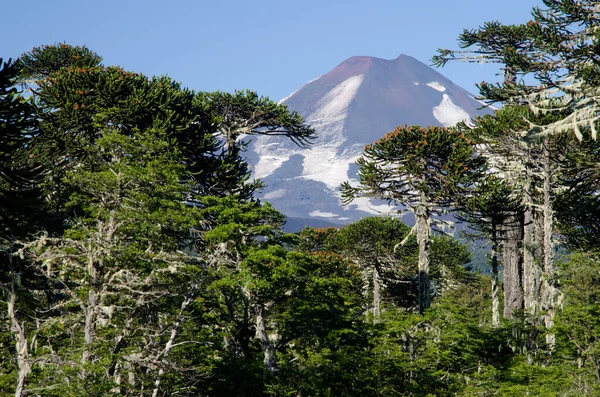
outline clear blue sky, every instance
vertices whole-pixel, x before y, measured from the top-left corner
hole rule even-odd
[[[0,7],[2,18],[0,25],[0,58],[14,57],[36,46],[61,42],[87,46],[102,56],[106,65],[119,65],[127,69],[149,75],[167,74],[192,89],[208,91],[219,90],[230,91],[249,88],[278,101],[308,81],[325,73],[350,56],[367,55],[390,59],[402,53],[412,56],[427,64],[439,47],[457,48],[456,38],[464,28],[474,29],[486,21],[497,20],[506,23],[521,23],[529,20],[532,7],[543,4],[538,0],[362,0],[174,0],[168,1],[146,0],[18,0],[5,2]],[[441,73],[471,92],[475,92],[474,84],[483,80],[497,81],[492,67],[456,63],[441,69]]]

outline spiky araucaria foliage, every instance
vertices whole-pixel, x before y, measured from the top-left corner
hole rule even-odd
[[[247,90],[230,93],[218,91],[210,93],[204,93],[204,99],[215,116],[217,131],[223,138],[227,146],[228,153],[232,154],[244,147],[238,140],[242,135],[257,135],[284,136],[289,138],[296,144],[302,147],[307,147],[315,136],[315,131],[305,123],[298,112],[290,112],[285,104],[276,103],[268,98],[260,96],[254,91]]]
[[[347,203],[360,196],[373,197],[402,205],[412,210],[423,203],[423,194],[429,211],[439,211],[452,205],[460,193],[472,186],[475,177],[483,171],[485,160],[476,154],[474,138],[465,132],[439,127],[400,126],[378,141],[365,147],[363,156],[357,160],[360,182],[359,187],[353,187],[347,182],[342,185],[343,199]]]
[[[74,46],[64,43],[46,45],[35,47],[30,51],[21,55],[20,60],[22,67],[20,74],[21,81],[39,81],[44,79],[61,69],[67,67],[85,67],[83,68],[102,66],[102,57],[95,53],[85,46]]]
[[[219,143],[211,131],[212,119],[202,97],[166,76],[151,78],[113,66],[103,67],[67,66],[54,71],[40,81],[34,92],[33,98],[40,110],[40,133],[37,148],[39,158],[48,159],[48,183],[53,194],[48,198],[54,202],[57,209],[63,208],[66,193],[58,184],[63,173],[85,159],[93,150],[96,140],[100,138],[106,128],[126,136],[132,136],[136,130],[160,129],[166,132],[173,145],[180,149],[182,162],[193,176],[195,183],[192,188],[195,193],[202,195],[207,194],[222,195],[226,192],[240,192],[249,197],[253,189],[244,183],[249,177],[247,166],[241,159],[223,159],[219,152]]]
[[[443,49],[432,59],[439,67],[451,60],[460,60],[476,63],[487,62],[504,64],[505,80],[500,84],[482,82],[479,86],[481,98],[489,102],[519,103],[528,105],[534,115],[552,113],[557,113],[562,115],[551,123],[537,124],[533,121],[530,129],[532,133],[544,135],[573,131],[580,141],[585,133],[596,139],[600,110],[597,104],[599,99],[600,63],[597,53],[600,42],[600,2],[591,0],[543,0],[544,7],[535,7],[532,11],[532,20],[522,25],[503,25],[498,22],[487,22],[477,30],[466,30],[459,37],[459,46],[465,50],[454,51]]]
[[[381,140],[366,146],[362,157],[356,161],[359,168],[359,185],[355,187],[346,182],[342,186],[342,195],[344,203],[349,203],[356,197],[371,197],[384,200],[403,207],[414,213],[417,221],[412,231],[416,231],[419,248],[419,312],[429,307],[430,303],[429,247],[431,240],[430,233],[432,216],[451,206],[473,186],[475,180],[484,170],[485,160],[475,152],[475,140],[466,133],[451,129],[437,127],[401,126],[384,136]]]
[[[534,24],[504,25],[497,21],[485,22],[479,29],[469,30],[465,28],[458,38],[460,50],[438,49],[438,54],[432,57],[433,64],[438,67],[443,66],[450,61],[459,61],[469,63],[495,63],[504,65],[505,83],[516,83],[517,78],[528,72],[533,71],[541,59],[533,58],[536,50],[532,35],[539,26]]]
[[[37,133],[37,121],[34,113],[35,109],[21,94],[15,86],[20,72],[20,63],[11,61],[3,62],[0,57],[0,305],[7,308],[0,313],[1,323],[0,336],[5,342],[0,342],[0,355],[6,357],[5,363],[0,370],[0,389],[13,389],[5,383],[14,379],[14,396],[19,397],[25,393],[26,379],[31,370],[29,353],[25,327],[28,317],[26,313],[30,304],[17,304],[17,296],[23,289],[24,284],[31,282],[31,272],[27,272],[23,262],[13,256],[16,240],[37,230],[39,224],[38,220],[41,204],[39,190],[36,185],[43,171],[31,157],[31,142]]]

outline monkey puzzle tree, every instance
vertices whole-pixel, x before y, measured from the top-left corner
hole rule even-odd
[[[459,61],[469,63],[495,63],[503,65],[504,82],[505,86],[516,86],[518,77],[534,69],[530,56],[536,52],[535,42],[532,35],[538,26],[533,24],[511,25],[504,25],[497,21],[485,22],[479,29],[470,30],[466,29],[461,33],[458,39],[460,50],[439,49],[437,54],[432,59],[433,64],[438,67],[443,66],[450,61]],[[481,88],[490,89],[494,87],[482,82]],[[489,98],[485,98],[491,100],[499,98]]]
[[[230,93],[218,91],[204,94],[205,100],[216,119],[217,134],[222,137],[227,147],[227,156],[234,156],[244,149],[244,143],[239,142],[240,137],[246,135],[259,135],[284,136],[289,138],[298,145],[307,146],[315,136],[314,130],[305,123],[301,115],[296,112],[290,112],[285,104],[279,104],[266,97],[259,96],[256,92],[247,90]]]
[[[40,81],[52,74],[63,68],[70,67],[75,67],[84,68],[102,66],[102,57],[89,49],[85,46],[72,46],[65,43],[50,45],[43,45],[32,49],[32,50],[21,55],[20,60],[22,68],[19,74],[21,81]]]
[[[419,274],[419,311],[422,312],[430,306],[430,297],[431,291],[429,270],[432,216],[439,214],[453,205],[456,199],[474,184],[474,179],[480,175],[485,164],[484,159],[476,155],[474,140],[466,134],[452,129],[437,127],[401,126],[384,136],[381,140],[366,146],[362,157],[356,161],[359,168],[359,185],[355,187],[346,182],[342,186],[343,203],[350,203],[354,198],[367,196],[385,200],[391,203],[405,207],[415,215],[416,223],[411,232],[416,232],[419,254],[418,268]]]
[[[563,134],[580,141],[589,137],[596,141],[600,115],[599,101],[600,63],[597,56],[600,39],[597,28],[600,23],[600,2],[591,0],[543,0],[543,6],[533,8],[531,21],[526,24],[512,27],[497,23],[486,23],[478,30],[464,32],[458,39],[465,51],[441,50],[434,62],[439,65],[453,59],[503,63],[513,76],[498,84],[483,83],[479,85],[481,98],[489,102],[501,101],[510,105],[522,105],[525,109],[517,122],[521,127],[513,132],[513,141],[524,146],[513,145],[509,152],[525,152],[527,156],[521,163],[525,165],[521,171],[524,176],[522,185],[525,208],[522,225],[511,240],[522,247],[524,307],[535,320],[541,309],[547,327],[551,327],[559,293],[555,286],[554,234],[556,229],[557,161],[563,154],[555,147]],[[514,249],[507,250],[505,245],[504,262],[518,252]],[[514,173],[504,176],[509,180],[521,178]]]
[[[476,63],[489,62],[504,64],[505,80],[501,85],[482,82],[479,86],[481,98],[489,102],[501,101],[505,104],[517,104],[526,106],[529,111],[520,113],[519,141],[540,148],[539,158],[544,181],[544,201],[543,229],[549,231],[544,237],[544,267],[552,268],[552,243],[550,237],[553,213],[551,205],[552,163],[552,138],[566,132],[581,141],[586,136],[596,139],[600,116],[598,104],[600,75],[598,67],[600,63],[597,56],[600,37],[597,32],[600,21],[600,2],[591,0],[543,0],[543,6],[533,8],[531,21],[521,25],[504,25],[498,22],[487,22],[477,30],[465,30],[458,39],[461,50],[456,51],[441,49],[433,59],[435,65],[442,66],[452,59]],[[523,224],[534,224],[526,219]]]
[[[33,210],[36,205],[24,205],[27,203],[32,204],[37,198],[35,182],[42,170],[30,161],[31,143],[37,134],[37,121],[34,114],[35,109],[27,100],[22,97],[15,86],[21,69],[20,64],[10,60],[4,63],[0,57],[0,237],[13,238],[23,234],[24,228],[28,229],[35,215],[27,212]]]

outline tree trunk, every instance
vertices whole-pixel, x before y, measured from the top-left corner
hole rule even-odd
[[[554,248],[552,240],[553,230],[553,208],[551,200],[551,188],[552,190],[551,180],[552,176],[551,165],[550,151],[548,147],[549,143],[547,138],[544,143],[543,164],[543,169],[544,183],[543,187],[544,193],[543,216],[544,220],[543,231],[544,239],[543,243],[544,253],[544,272],[548,275],[552,276],[554,272]]]
[[[238,152],[238,148],[236,144],[237,138],[237,136],[235,132],[230,129],[232,128],[227,128],[223,131],[224,133],[226,142],[227,150],[227,156],[230,158],[234,157]]]
[[[541,297],[541,306],[545,311],[544,322],[547,329],[552,328],[555,309],[557,291],[554,285],[554,247],[552,239],[553,231],[553,221],[554,217],[552,201],[551,200],[552,178],[551,161],[549,145],[549,140],[547,137],[544,142],[543,157],[543,208],[542,212],[543,218],[543,275]],[[550,348],[554,347],[555,339],[554,334],[547,333],[546,337],[546,341]]]
[[[504,311],[503,309],[504,318],[512,318],[514,310],[522,310],[524,306],[523,288],[522,281],[522,256],[521,247],[523,239],[523,225],[522,214],[515,214],[506,218],[501,228],[503,233],[502,256],[502,263],[504,270]],[[504,78],[504,84],[516,84],[516,74],[515,67],[505,59]],[[510,100],[506,104],[514,102]]]
[[[98,279],[97,270],[95,265],[96,253],[93,247],[91,240],[88,244],[88,258],[87,271],[89,279],[89,288],[87,306],[82,304],[85,315],[84,336],[84,343],[82,355],[82,365],[85,365],[89,361],[91,354],[90,349],[95,337],[95,326],[96,316],[98,312],[98,295],[97,291]],[[100,236],[102,232],[102,223],[99,223],[99,239],[101,244],[103,242]],[[81,377],[85,378],[85,369],[83,367]]]
[[[161,362],[157,376],[154,383],[154,387],[152,397],[157,397],[158,395],[161,378],[164,373],[164,368],[169,354],[172,348],[180,326],[182,321],[185,310],[190,303],[194,295],[195,287],[185,298],[180,307],[180,310],[171,331],[170,337],[165,346],[165,348],[162,353],[162,357]]]
[[[84,337],[84,345],[82,355],[82,365],[85,365],[89,360],[91,356],[90,348],[94,341],[96,332],[96,322],[101,300],[99,290],[101,282],[101,273],[104,263],[104,255],[106,255],[106,251],[113,243],[113,239],[119,226],[116,218],[115,211],[111,211],[107,222],[99,221],[97,223],[96,241],[88,241],[87,248],[87,276],[90,278],[88,283],[89,289],[87,306],[81,305],[85,314]],[[85,378],[85,368],[83,368],[81,376]]]
[[[522,277],[521,267],[522,263],[521,246],[523,232],[521,214],[515,214],[508,217],[502,226],[503,235],[502,254],[502,260],[504,271],[504,318],[512,318],[514,310],[522,310],[524,306],[523,300]]]
[[[29,363],[28,346],[24,328],[22,323],[19,322],[15,308],[16,302],[16,290],[19,283],[19,276],[15,273],[12,254],[7,252],[9,263],[9,267],[11,279],[11,285],[9,293],[8,314],[10,321],[10,328],[16,339],[16,354],[18,369],[19,369],[18,374],[17,383],[15,391],[15,397],[19,397],[24,395],[25,380],[31,371],[31,368]]]
[[[539,232],[538,223],[540,220],[538,212],[530,205],[525,211],[524,216],[523,241],[523,279],[524,307],[527,313],[531,318],[535,318],[538,314],[539,308],[540,282],[541,276],[539,264],[540,254],[538,249],[539,245]]]
[[[430,226],[429,211],[426,200],[425,193],[421,191],[420,204],[415,208],[417,241],[419,248],[418,270],[419,274],[418,296],[419,304],[419,313],[423,313],[425,309],[430,308],[430,290],[431,290],[429,269],[430,261],[429,256],[430,234]]]
[[[373,322],[378,323],[380,319],[381,290],[380,278],[379,273],[377,266],[373,266],[372,272],[373,286]]]
[[[265,307],[261,304],[256,304],[256,338],[260,340],[262,345],[262,349],[264,354],[264,363],[267,369],[271,374],[275,374],[277,370],[276,354],[275,349],[268,336],[264,318],[263,313]]]
[[[95,331],[94,327],[97,302],[97,294],[93,286],[88,293],[88,303],[85,312],[84,340],[84,346],[82,356],[82,364],[86,364],[88,362],[91,355],[90,348],[94,340]]]
[[[498,249],[496,225],[492,223],[491,243],[492,241],[491,256],[491,264],[492,276],[491,285],[492,307],[492,323],[493,327],[499,327],[499,302],[498,279],[498,266],[497,253]]]

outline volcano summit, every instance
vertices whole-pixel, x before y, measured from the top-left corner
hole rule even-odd
[[[388,60],[365,56],[351,57],[324,75],[311,81],[281,101],[291,110],[298,111],[317,132],[317,138],[309,149],[298,148],[291,142],[283,142],[275,137],[257,136],[250,145],[247,157],[256,178],[262,178],[268,185],[259,197],[268,201],[290,218],[315,218],[336,223],[349,223],[365,216],[390,211],[387,205],[366,199],[355,200],[350,206],[342,207],[339,196],[339,186],[343,181],[356,179],[357,168],[354,162],[362,153],[364,146],[379,139],[399,125],[450,126],[488,111],[479,109],[483,106],[471,94],[425,64],[407,55],[400,55],[397,59]]]

